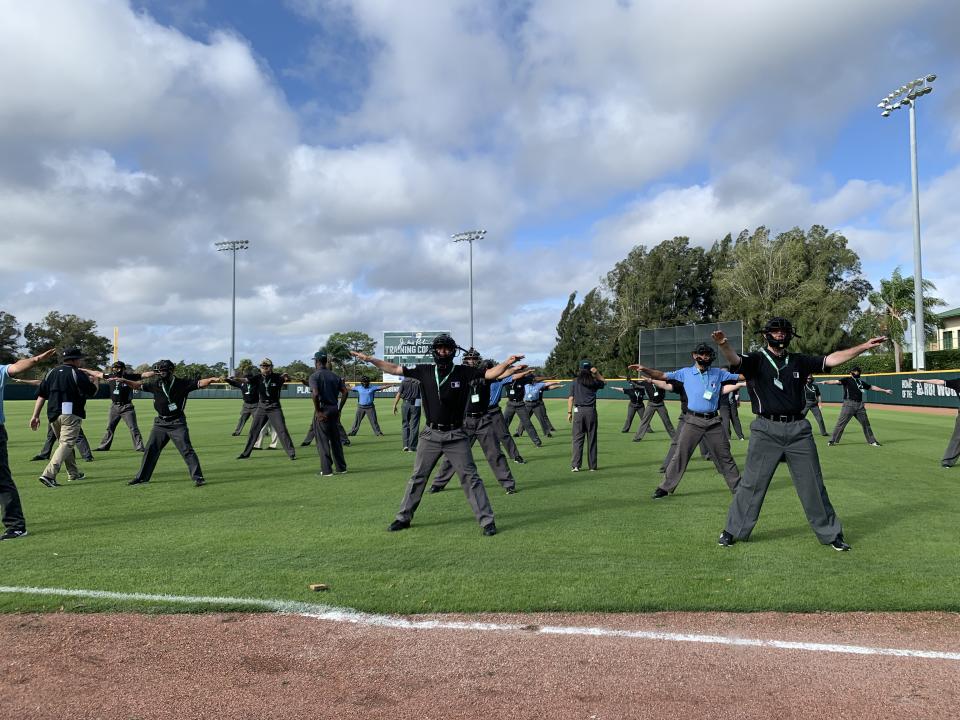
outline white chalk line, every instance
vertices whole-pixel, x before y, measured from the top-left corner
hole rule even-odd
[[[131,593],[77,589],[0,586],[0,593],[151,602],[173,604],[200,604],[226,607],[248,607],[324,621],[394,629],[431,630],[455,630],[481,632],[521,632],[546,635],[581,636],[708,644],[813,652],[887,656],[960,661],[960,652],[950,652],[757,639],[713,635],[627,630],[597,627],[563,626],[547,626],[527,624],[506,624],[433,620],[414,620],[395,616],[374,614],[330,606],[268,599]]]

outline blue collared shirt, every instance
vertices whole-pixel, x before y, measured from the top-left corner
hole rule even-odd
[[[4,387],[8,374],[8,365],[0,365],[0,424],[5,423],[5,417],[3,409],[3,401]]]
[[[729,381],[737,381],[739,376],[721,368],[710,368],[702,374],[697,366],[693,366],[666,373],[667,380],[676,380],[682,382],[686,391],[688,406],[688,411],[704,413],[716,412],[721,397],[722,383]],[[712,396],[708,399],[703,396],[708,390]]]
[[[375,392],[381,389],[381,386],[373,386],[365,387],[361,385],[358,385],[353,388],[357,393],[359,402],[359,405],[366,406],[372,405],[374,401],[374,396]]]
[[[534,402],[538,400],[540,392],[546,383],[542,382],[538,382],[534,383],[531,383],[525,386],[524,399],[527,402]]]
[[[490,382],[490,396],[489,407],[492,408],[498,405],[502,396],[503,388],[514,381],[512,376],[507,376],[509,377],[499,380]]]

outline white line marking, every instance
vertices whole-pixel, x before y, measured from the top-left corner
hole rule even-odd
[[[325,621],[395,629],[438,630],[459,630],[489,632],[528,632],[545,635],[587,636],[725,645],[863,655],[876,655],[960,661],[960,652],[948,652],[757,639],[709,635],[644,631],[619,630],[599,627],[548,626],[429,620],[412,620],[394,616],[365,613],[350,609],[296,602],[265,599],[199,596],[187,596],[50,588],[0,586],[0,593],[152,602],[174,604],[201,604],[219,606],[242,606]]]

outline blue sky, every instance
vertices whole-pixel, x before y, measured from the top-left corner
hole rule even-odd
[[[384,330],[447,327],[468,344],[467,249],[448,240],[453,232],[483,226],[489,235],[475,246],[476,345],[488,356],[519,352],[541,362],[552,347],[555,326],[570,291],[587,292],[632,247],[686,234],[698,245],[763,224],[777,231],[820,224],[845,233],[874,285],[898,266],[913,273],[907,113],[880,118],[876,101],[894,87],[932,71],[940,77],[918,106],[924,269],[950,307],[960,306],[960,263],[953,234],[960,223],[960,70],[955,40],[960,4],[945,1],[743,2],[406,0],[47,0],[8,4],[0,31],[0,212],[3,218],[0,306],[26,324],[54,309],[96,319],[107,337],[119,326],[123,359],[136,363],[164,357],[212,362],[229,358],[230,262],[212,246],[221,237],[251,240],[238,262],[238,358],[268,355],[278,362],[309,357],[330,332],[361,329],[380,339]]]

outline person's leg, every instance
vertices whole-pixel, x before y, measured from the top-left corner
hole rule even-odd
[[[821,411],[818,406],[815,405],[810,408],[810,410],[817,422],[821,436],[828,436],[825,425],[823,416]]]
[[[671,461],[667,464],[664,478],[657,489],[667,493],[673,492],[681,481],[693,452],[700,443],[703,437],[704,429],[699,418],[686,418],[681,431],[679,431],[675,451]]]
[[[515,461],[521,458],[518,448],[506,425],[502,411],[497,408],[493,412],[492,420],[494,425],[495,431],[507,457]]]
[[[239,436],[248,418],[250,418],[253,414],[253,408],[244,402],[241,414],[236,427],[232,434],[235,436]]]
[[[53,446],[57,443],[57,437],[53,429],[52,424],[48,423],[47,432],[42,450],[34,457],[35,461],[40,459],[49,460],[52,453]]]
[[[856,412],[855,416],[859,423],[861,424],[866,441],[871,444],[878,442],[872,430],[870,422],[863,404],[860,405]]]
[[[353,425],[347,433],[348,436],[355,436],[359,429],[361,421],[364,415],[362,408],[358,406],[355,412],[355,416]]]
[[[524,429],[535,446],[542,446],[542,441],[533,425],[530,413],[525,403],[518,406],[517,411],[520,427]]]
[[[821,544],[829,544],[842,533],[842,527],[831,504],[824,484],[817,451],[809,423],[797,423],[787,423],[788,442],[785,448],[785,457],[791,477],[809,523]]]
[[[555,431],[555,428],[550,420],[546,410],[545,403],[540,400],[535,406],[534,413],[543,428],[544,435],[549,436]]]
[[[745,438],[739,416],[739,411],[737,405],[730,405],[730,415],[733,428],[739,440],[744,440]]]
[[[741,479],[740,472],[731,453],[728,433],[723,428],[719,422],[714,423],[708,422],[703,435],[703,442],[706,446],[717,470],[725,480],[732,493]]]
[[[262,431],[268,420],[266,412],[263,408],[258,407],[251,422],[251,426],[245,446],[239,457],[240,458],[246,458],[250,455],[255,444],[258,440]]]
[[[586,437],[585,429],[581,419],[581,408],[574,407],[572,426],[572,447],[571,468],[574,470],[579,470],[582,464],[583,448]]]
[[[133,480],[133,484],[137,484],[149,482],[155,469],[157,463],[161,452],[169,440],[166,429],[160,426],[155,423],[148,438],[145,449],[140,468]]]
[[[685,423],[685,415],[681,415],[678,420],[678,423],[674,432],[671,436],[671,442],[660,468],[660,472],[665,472],[667,467],[672,460],[676,452],[677,444],[679,440],[681,430]]]
[[[636,406],[632,403],[628,401],[627,404],[627,409],[626,416],[623,427],[621,429],[621,433],[627,433],[630,431],[634,417],[638,411]]]
[[[415,451],[418,445],[420,432],[421,406],[414,405],[412,409],[410,422],[411,432],[410,444],[408,446],[410,450]]]
[[[750,426],[750,435],[743,476],[735,491],[727,516],[725,531],[738,540],[745,540],[749,538],[758,520],[761,508],[772,477],[784,453],[783,423],[777,423],[758,417]]]
[[[838,419],[829,442],[832,444],[839,442],[846,426],[855,415],[856,411],[855,404],[848,401],[843,401]]]
[[[406,486],[404,496],[395,520],[401,523],[410,523],[421,501],[427,480],[443,453],[442,443],[435,438],[438,432],[427,427],[421,434],[412,474]]]
[[[727,435],[728,439],[730,436],[730,432],[731,418],[729,406],[721,397],[721,401],[718,410],[722,428]]]
[[[514,490],[515,482],[506,459],[502,451],[494,429],[488,418],[482,418],[476,432],[476,438],[497,481],[505,490]]]
[[[271,438],[271,441],[268,447],[270,449],[276,449],[278,442],[278,437],[279,435],[275,425],[273,422],[267,422],[269,423],[265,426]],[[292,439],[291,442],[292,445]]]
[[[587,408],[581,408],[583,428],[586,434],[587,454],[588,466],[590,470],[598,470],[598,427],[596,407],[589,407]]]
[[[316,448],[321,464],[321,475],[333,475],[333,447],[334,443],[339,444],[339,433],[335,421],[328,416],[323,420],[318,420],[315,415],[314,420],[315,434],[317,442]]]
[[[186,422],[182,422],[169,429],[168,434],[171,440],[180,453],[186,464],[190,473],[191,478],[197,486],[205,483],[198,457],[195,452],[190,440],[188,428]]]
[[[263,443],[266,438],[267,434],[273,430],[271,426],[268,421],[261,429],[253,446],[253,449],[260,450],[262,449]]]
[[[510,426],[516,411],[516,406],[514,402],[508,399],[503,415],[504,424],[507,430],[510,431]]]
[[[652,405],[647,405],[641,416],[638,428],[633,438],[633,441],[640,441],[650,429],[650,424],[653,416],[656,411],[656,407]]]
[[[375,406],[372,406],[368,412],[368,417],[374,432],[376,436],[383,436],[384,434],[379,426],[377,414]]]
[[[142,436],[138,426],[135,408],[133,404],[128,404],[122,409],[121,414],[130,431],[135,450],[142,452],[144,448]]]
[[[296,454],[294,446],[289,434],[285,421],[285,417],[281,408],[277,407],[272,409],[267,413],[271,424],[281,445],[290,458],[294,459]]]
[[[301,446],[309,446],[314,440],[317,436],[316,431],[316,424],[312,420],[306,435],[301,443]]]
[[[941,465],[945,467],[951,467],[955,465],[960,455],[960,413],[958,413],[953,433],[941,461]]]
[[[94,457],[87,438],[82,427],[82,422],[78,430],[78,434],[75,445],[77,453],[86,461],[92,461]]]
[[[109,408],[108,415],[108,422],[105,433],[99,443],[97,451],[109,451],[114,438],[115,430],[121,419],[121,406],[111,401]]]
[[[470,448],[470,444],[466,439],[443,442],[443,454],[451,463],[459,476],[464,493],[479,524],[484,528],[494,524],[494,515],[484,485],[475,465]]]
[[[656,410],[668,434],[672,436],[675,430],[665,405],[660,404],[656,409]]]
[[[337,405],[323,406],[324,412],[328,419],[327,423],[321,428],[326,432],[328,436],[329,451],[332,456],[333,463],[336,471],[342,473],[347,471],[347,466],[343,449],[343,430],[340,420],[340,414]]]
[[[4,425],[0,424],[0,520],[7,531],[26,531],[26,525],[19,494],[10,470],[7,446],[8,442],[8,436]]]
[[[46,479],[55,481],[61,466],[66,465],[68,477],[73,478],[79,476],[75,458],[75,448],[80,426],[80,418],[74,415],[61,415],[51,423],[58,442],[50,461],[41,474]]]

